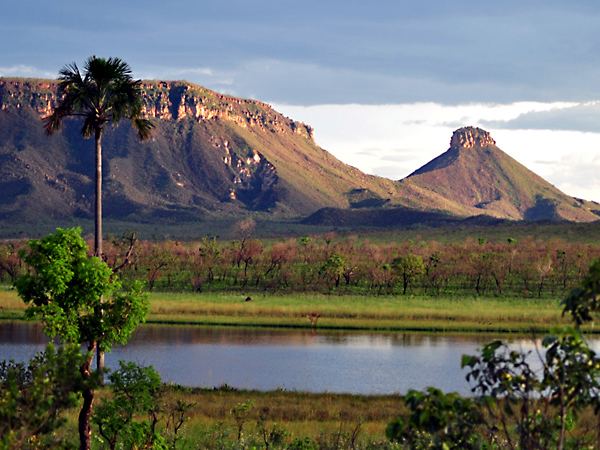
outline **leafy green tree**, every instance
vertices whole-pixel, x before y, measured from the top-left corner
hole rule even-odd
[[[79,416],[80,449],[90,449],[91,431],[90,422],[94,399],[94,386],[90,381],[94,375],[91,365],[95,350],[109,351],[114,344],[125,344],[137,326],[144,321],[148,307],[147,301],[141,290],[141,284],[137,283],[125,289],[106,263],[97,257],[88,255],[88,249],[79,228],[60,229],[40,240],[32,240],[23,254],[24,262],[31,267],[30,272],[19,278],[15,284],[20,296],[29,306],[26,311],[27,318],[40,319],[47,335],[60,338],[65,344],[77,344],[85,347],[87,351],[79,370],[86,383],[82,391],[83,403]],[[104,314],[98,314],[101,307]]]
[[[502,435],[509,448],[530,449],[537,442],[541,448],[547,448],[552,439],[550,430],[551,426],[546,417],[536,406],[536,394],[541,388],[541,381],[528,362],[529,353],[512,350],[499,339],[489,343],[482,348],[480,355],[474,356],[463,355],[461,366],[469,370],[466,378],[471,384],[471,391],[478,396],[481,405],[486,411],[489,418],[488,426]]]
[[[600,439],[600,358],[589,346],[579,331],[571,329],[567,329],[556,335],[545,336],[542,344],[546,351],[544,356],[543,393],[548,395],[548,401],[556,410],[555,417],[557,419],[558,437],[557,449],[565,448],[567,432],[572,427],[582,410],[587,407],[591,407],[596,416],[599,426],[597,430]]]
[[[94,136],[96,161],[95,174],[95,233],[94,252],[96,256],[103,258],[102,185],[102,139],[106,126],[110,124],[115,125],[123,119],[129,120],[141,140],[149,137],[154,126],[149,120],[144,118],[142,112],[143,100],[140,80],[134,80],[130,66],[119,58],[101,58],[92,55],[85,61],[83,75],[75,62],[60,69],[58,89],[59,104],[45,120],[44,126],[48,134],[58,131],[66,117],[80,117],[83,121],[81,133],[85,139]],[[104,369],[104,353],[98,348],[98,369]],[[102,314],[104,309],[100,308],[97,313]]]
[[[408,415],[398,418],[390,423],[386,430],[386,435],[391,441],[400,443],[412,449],[470,449],[481,448],[481,439],[478,427],[483,423],[483,416],[477,404],[471,399],[464,398],[456,393],[445,393],[436,388],[430,387],[425,392],[410,390],[405,397],[405,403],[409,410]]]
[[[166,442],[157,429],[159,408],[159,397],[161,393],[161,380],[159,375],[153,367],[141,367],[135,364],[121,361],[119,369],[110,375],[110,388],[113,394],[111,398],[105,400],[97,407],[93,417],[93,422],[97,425],[99,434],[104,439],[104,443],[112,450],[116,448],[150,448],[155,449],[166,448]]]
[[[587,275],[582,282],[582,286],[574,289],[571,292],[563,302],[563,315],[570,314],[577,327],[587,322],[592,322],[594,319],[594,314],[600,313],[600,260],[596,260],[590,267]]]
[[[406,294],[408,288],[411,283],[413,283],[416,278],[424,274],[426,269],[425,265],[421,256],[410,254],[393,259],[392,263],[392,267],[396,273],[400,275],[402,279],[403,294]]]
[[[340,281],[344,273],[346,262],[344,258],[338,254],[334,253],[329,257],[321,267],[319,271],[320,275],[325,277],[333,281],[335,285],[335,287],[339,287]]]
[[[0,449],[56,448],[67,444],[56,433],[65,422],[64,412],[77,404],[78,397],[77,392],[81,391],[84,381],[79,372],[72,368],[81,366],[82,356],[77,346],[54,347],[51,343],[43,353],[38,354],[27,364],[4,361],[0,363]]]
[[[470,369],[466,379],[472,383],[472,392],[477,395],[481,404],[487,411],[488,430],[500,433],[510,448],[537,449],[565,448],[568,433],[574,426],[581,411],[589,406],[600,420],[600,359],[588,345],[578,331],[568,328],[553,336],[546,336],[542,343],[546,353],[540,356],[543,368],[541,375],[531,366],[531,354],[513,350],[500,341],[494,341],[484,346],[479,356],[463,356],[462,366]]]

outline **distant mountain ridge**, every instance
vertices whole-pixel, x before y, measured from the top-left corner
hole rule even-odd
[[[467,126],[454,132],[449,150],[400,181],[368,175],[340,161],[314,143],[311,126],[286,118],[263,102],[224,95],[184,81],[143,81],[144,111],[157,125],[152,140],[140,143],[127,123],[107,131],[104,141],[105,193],[105,213],[107,217],[127,221],[150,221],[165,218],[186,221],[215,217],[239,217],[249,213],[272,217],[304,217],[327,208],[305,222],[310,223],[370,223],[376,226],[418,222],[422,212],[424,221],[447,220],[448,216],[466,217],[482,215],[503,219],[594,221],[599,219],[600,205],[569,197],[501,151],[487,131]],[[0,78],[0,220],[28,222],[40,218],[91,217],[93,204],[93,143],[80,137],[80,122],[69,119],[60,133],[50,138],[44,134],[41,118],[50,113],[56,102],[56,80]]]
[[[143,81],[144,111],[156,124],[152,140],[140,143],[126,122],[108,131],[104,137],[106,217],[135,220],[142,218],[178,217],[191,219],[218,215],[235,216],[250,211],[286,216],[302,216],[325,206],[350,207],[349,193],[357,189],[365,189],[377,196],[388,197],[395,195],[395,182],[366,174],[341,162],[315,144],[310,126],[289,119],[262,102],[223,95],[190,83],[177,81]],[[62,132],[48,138],[43,132],[41,118],[50,113],[57,100],[55,80],[0,79],[0,192],[5,193],[0,200],[0,218],[33,219],[41,215],[59,218],[68,215],[91,216],[93,161],[92,142],[80,138],[80,122],[68,119]]]

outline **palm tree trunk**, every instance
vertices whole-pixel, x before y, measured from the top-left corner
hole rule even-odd
[[[95,217],[95,246],[94,250],[96,256],[102,259],[103,253],[102,212],[102,132],[102,128],[97,128],[95,132],[96,167]],[[104,353],[98,344],[97,351],[97,357],[96,366],[100,379],[100,384],[103,384],[103,373],[105,365]],[[102,317],[103,313],[101,307],[97,313]]]
[[[97,257],[102,258],[103,249],[102,248],[102,128],[97,128],[95,134],[96,160],[96,173],[95,212],[95,245],[94,250]]]

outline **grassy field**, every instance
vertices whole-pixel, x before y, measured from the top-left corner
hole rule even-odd
[[[308,436],[314,439],[322,435],[332,436],[339,432],[350,434],[358,426],[360,430],[360,438],[372,440],[385,440],[385,426],[405,408],[400,396],[366,396],[335,394],[313,394],[279,391],[265,392],[188,389],[172,388],[165,393],[166,404],[171,404],[178,398],[194,404],[190,411],[185,433],[192,442],[200,442],[211,434],[226,433],[233,439],[236,434],[236,424],[231,412],[235,406],[248,401],[251,406],[244,425],[245,434],[258,434],[258,421],[261,414],[266,418],[267,426],[280,425],[290,433],[290,437]]]
[[[562,317],[558,299],[536,299],[480,297],[373,296],[305,294],[283,294],[253,295],[252,301],[245,301],[245,296],[239,293],[201,293],[150,293],[151,310],[147,321],[153,323],[166,323],[266,327],[310,328],[314,325],[309,318],[318,316],[316,323],[317,328],[326,329],[457,332],[544,332],[555,326],[568,323],[567,319]],[[14,291],[6,287],[0,290],[0,319],[17,319],[22,317],[25,307]]]
[[[345,394],[315,394],[287,391],[275,391],[265,392],[224,389],[193,389],[166,385],[160,400],[162,406],[158,426],[168,439],[171,433],[165,429],[166,417],[178,399],[190,404],[185,423],[179,433],[180,439],[176,448],[230,449],[242,448],[237,442],[238,423],[231,411],[238,405],[247,404],[248,408],[242,419],[243,440],[247,448],[264,448],[261,432],[261,418],[265,429],[279,428],[285,431],[285,439],[288,443],[297,438],[308,437],[320,442],[339,440],[340,446],[326,448],[351,448],[341,443],[349,441],[351,434],[356,432],[356,443],[362,447],[366,442],[386,442],[385,431],[387,424],[405,410],[402,398],[398,395],[376,396],[364,396]],[[62,433],[70,439],[77,434],[77,408],[67,413],[67,423]],[[109,394],[101,390],[97,396],[101,399]]]
[[[178,432],[177,449],[198,448],[212,450],[251,448],[264,448],[264,431],[283,430],[283,441],[289,445],[297,439],[309,438],[322,449],[379,449],[400,448],[386,445],[385,429],[390,422],[398,416],[406,414],[407,408],[402,397],[398,395],[374,396],[323,393],[315,394],[287,391],[275,391],[265,392],[224,389],[194,389],[166,385],[161,396],[158,428],[170,443],[173,436],[172,428],[166,427],[168,414],[179,399],[190,405],[183,427]],[[594,437],[597,424],[591,410],[583,410],[579,424],[571,433],[580,436]],[[67,423],[61,434],[71,440],[77,435],[76,426],[77,410],[72,409],[67,416]],[[233,410],[242,405],[248,408],[236,419]],[[104,390],[97,393],[100,400],[109,394]],[[241,441],[236,437],[241,424]],[[284,448],[272,444],[270,448]],[[315,448],[302,446],[293,448]]]

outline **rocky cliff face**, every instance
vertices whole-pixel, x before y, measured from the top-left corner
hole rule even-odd
[[[56,82],[48,80],[22,79],[4,79],[0,78],[0,111],[5,111],[11,109],[31,108],[41,116],[50,114],[56,101]]]
[[[242,127],[255,127],[278,133],[294,133],[313,140],[313,131],[311,127],[303,123],[292,120],[276,112],[267,104],[255,100],[243,99],[223,95],[190,83],[175,81],[144,81],[143,86],[144,105],[143,110],[147,117],[165,120],[181,120],[190,118],[199,122],[217,119],[232,122]],[[6,110],[10,108],[31,108],[42,117],[50,114],[57,101],[57,82],[49,80],[25,79],[8,79],[0,79],[0,110]]]
[[[497,145],[495,141],[492,137],[490,133],[480,128],[470,127],[464,127],[454,131],[450,143],[450,148],[456,149],[461,148],[467,149],[476,147],[480,148]]]

